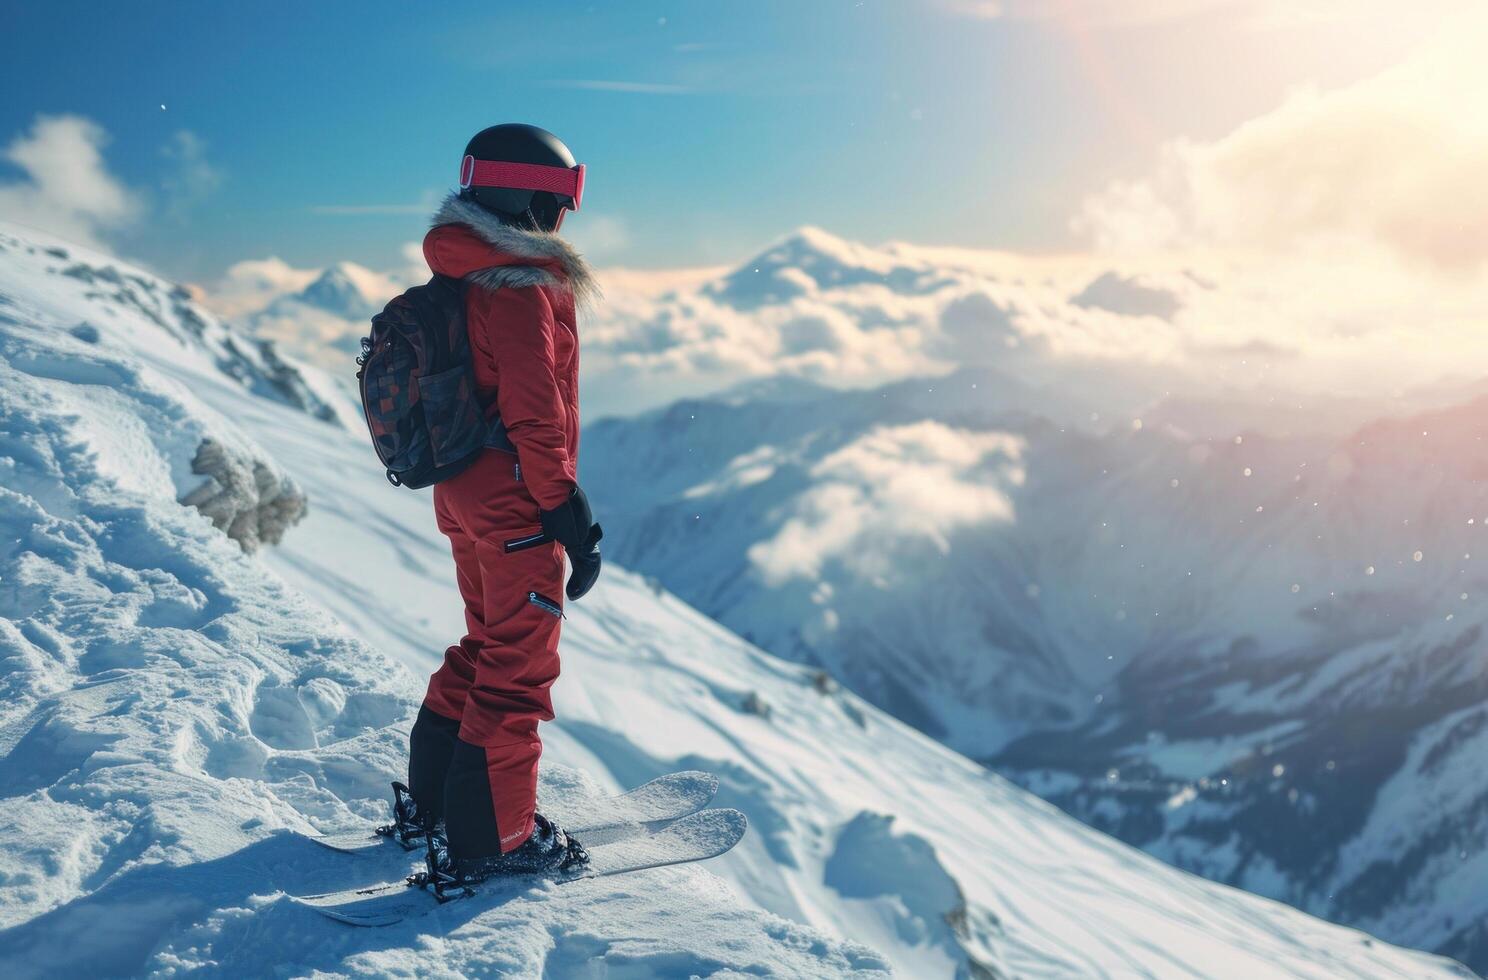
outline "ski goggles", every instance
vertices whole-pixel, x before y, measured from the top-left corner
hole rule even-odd
[[[472,187],[497,187],[549,192],[561,197],[567,197],[570,203],[562,206],[566,210],[579,211],[585,180],[585,167],[582,163],[571,168],[500,161],[479,160],[467,154],[462,161],[460,176],[460,188],[465,189]]]

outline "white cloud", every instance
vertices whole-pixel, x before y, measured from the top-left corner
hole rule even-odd
[[[1043,347],[1043,338],[1026,336],[1018,325],[1020,309],[1011,302],[1001,302],[984,290],[973,290],[948,302],[939,315],[940,337],[935,349],[937,353],[954,363],[969,364],[989,364],[1004,363],[1013,356],[1022,354],[1031,340],[1037,350]]]
[[[597,270],[597,275],[606,297],[623,296],[634,299],[655,298],[669,292],[694,289],[727,274],[730,269],[726,266],[702,266],[675,268],[643,269],[615,266],[606,266]]]
[[[939,300],[927,297],[902,297],[881,286],[861,286],[794,297],[785,302],[741,310],[704,290],[691,289],[661,296],[628,294],[620,289],[609,291],[599,315],[585,324],[585,353],[591,376],[604,375],[596,389],[601,410],[611,410],[610,401],[627,401],[629,410],[681,396],[712,391],[746,380],[783,375],[801,377],[832,385],[858,385],[940,370],[940,364],[924,347],[924,332],[934,321]]]
[[[361,337],[368,332],[367,320],[353,320],[303,304],[295,304],[292,308],[276,306],[251,317],[251,330],[255,335],[275,342],[280,349],[304,361],[321,367],[333,373],[346,372]]]
[[[1488,116],[1481,107],[1488,96],[1488,18],[1479,13],[1457,20],[1400,65],[1348,87],[1326,92],[1310,89],[1297,92],[1276,110],[1247,122],[1211,144],[1178,139],[1163,146],[1156,171],[1138,180],[1118,181],[1086,200],[1074,224],[1102,248],[1222,246],[1278,251],[1316,243],[1389,247],[1399,255],[1445,268],[1475,267],[1488,257]]]
[[[280,348],[305,361],[336,371],[344,371],[367,328],[367,310],[375,310],[406,287],[426,281],[430,276],[419,242],[406,242],[399,251],[402,263],[387,271],[374,270],[353,262],[337,262],[329,269],[297,268],[277,257],[239,262],[230,267],[218,281],[199,291],[204,304],[225,318],[236,321],[258,336],[274,340]],[[340,286],[314,290],[313,302],[306,302],[297,295],[329,271],[334,271],[354,288],[342,307]],[[334,308],[323,308],[328,299]]]
[[[941,7],[954,14],[975,19],[996,20],[1061,21],[1081,26],[1103,26],[1167,21],[1237,5],[1237,0],[1078,0],[1074,2],[1052,3],[1047,0],[942,0]]]
[[[422,282],[428,278],[427,268],[411,277],[406,277],[416,268],[411,243],[406,243],[400,252],[407,265],[391,272],[380,272],[353,262],[340,262],[336,266],[352,283],[360,295],[377,304],[384,303],[416,282]],[[413,245],[417,249],[418,263],[422,263],[422,246]]]
[[[974,19],[992,20],[1001,19],[1007,16],[1007,6],[999,0],[939,0],[938,6],[949,13]]]
[[[184,129],[176,132],[162,149],[162,155],[174,166],[167,170],[162,180],[162,186],[166,199],[166,213],[175,218],[181,218],[216,191],[222,182],[222,175],[207,159],[205,142],[193,132]]]
[[[203,290],[208,306],[221,316],[232,318],[261,309],[278,297],[300,291],[310,284],[321,272],[316,269],[297,269],[277,257],[272,256],[265,259],[241,261],[230,266],[218,282]]]
[[[781,451],[765,444],[728,462],[719,478],[693,486],[684,492],[684,498],[699,498],[733,491],[769,480],[776,472],[782,457]]]
[[[1409,6],[1395,0],[1062,0],[939,0],[938,6],[949,13],[973,19],[1054,22],[1074,29],[1094,29],[1168,23],[1205,15],[1222,15],[1251,28],[1272,29],[1312,24],[1391,19],[1407,13],[1416,19],[1436,10],[1465,7],[1467,0],[1422,0]]]
[[[1023,483],[1023,438],[1007,433],[962,431],[931,420],[907,425],[879,428],[821,459],[810,471],[811,489],[792,501],[792,513],[774,537],[751,546],[747,556],[768,583],[775,586],[794,577],[814,578],[826,561],[840,561],[862,579],[880,577],[890,573],[894,550],[906,541],[927,543],[943,553],[950,549],[950,534],[961,526],[1014,520],[1013,505],[1005,489]]]
[[[1182,307],[1182,301],[1170,290],[1144,282],[1140,277],[1128,277],[1108,270],[1088,283],[1070,302],[1078,306],[1102,309],[1128,316],[1153,316],[1170,321]]]
[[[943,274],[927,261],[839,240],[817,229],[801,229],[723,277],[619,272],[604,275],[606,300],[584,326],[587,390],[599,411],[632,411],[678,397],[714,391],[744,381],[778,376],[799,377],[830,385],[859,386],[947,368],[934,349],[939,313],[959,284],[973,280],[961,274]]]
[[[389,274],[394,280],[409,285],[425,281],[430,277],[431,273],[424,256],[422,242],[418,241],[405,242],[400,249],[400,254],[405,263],[403,267]]]
[[[264,259],[245,260],[231,265],[218,280],[202,289],[205,303],[221,316],[231,319],[262,311],[276,300],[304,290],[327,270],[320,268],[297,268],[274,255]],[[353,262],[341,262],[334,264],[368,301],[381,303],[411,285],[426,281],[430,274],[419,242],[406,242],[399,249],[401,264],[387,271],[374,270]]]
[[[570,219],[570,224],[565,225],[564,232],[590,256],[612,255],[618,253],[631,242],[625,223],[615,216],[601,214]]]
[[[101,152],[108,139],[102,127],[77,115],[37,116],[30,132],[17,137],[4,150],[4,157],[25,171],[25,179],[0,185],[0,217],[37,228],[84,245],[102,248],[100,237],[106,232],[125,226],[142,212],[137,196],[108,171]]]

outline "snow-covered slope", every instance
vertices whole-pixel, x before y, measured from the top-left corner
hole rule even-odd
[[[864,975],[890,968],[905,976],[1271,975],[1332,977],[1463,975],[1450,962],[1397,949],[1270,902],[1179,872],[1093,831],[806,670],[766,655],[641,578],[611,568],[596,592],[570,610],[556,723],[548,727],[547,796],[629,784],[680,765],[712,768],[724,778],[721,801],[750,813],[752,834],[736,852],[712,864],[558,887],[533,885],[384,931],[334,927],[282,897],[384,877],[395,868],[347,860],[275,831],[334,826],[380,812],[386,780],[396,777],[421,680],[386,655],[428,670],[458,622],[446,559],[423,496],[386,487],[370,454],[345,430],[191,368],[145,363],[153,335],[93,351],[87,373],[63,322],[14,315],[1,325],[0,461],[0,648],[4,666],[0,719],[7,820],[0,824],[0,965],[12,976],[121,973],[490,975]],[[311,497],[309,514],[280,547],[249,558],[187,506],[163,474],[179,467],[183,444],[158,420],[164,410],[242,445],[265,445]],[[7,310],[40,309],[15,279],[6,281]],[[132,431],[131,453],[109,454]]]

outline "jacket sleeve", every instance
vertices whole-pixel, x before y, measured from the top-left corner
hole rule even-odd
[[[524,482],[541,508],[552,509],[564,504],[576,484],[576,467],[568,452],[565,422],[565,400],[558,384],[555,360],[555,319],[550,305],[539,288],[501,289],[483,316],[483,338],[497,369],[497,405],[511,441],[516,446]]]

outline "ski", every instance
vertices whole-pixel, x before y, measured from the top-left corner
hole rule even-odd
[[[655,824],[677,819],[702,810],[715,796],[719,780],[711,773],[700,771],[681,771],[663,775],[624,793],[613,796],[586,799],[567,805],[558,799],[543,811],[567,831],[581,838],[585,835],[602,838],[608,833],[639,825]],[[318,845],[345,853],[359,853],[377,848],[396,839],[366,829],[356,829],[319,835],[303,835]]]
[[[656,833],[630,836],[589,848],[590,861],[579,871],[549,879],[560,884],[709,859],[726,853],[744,838],[748,820],[742,812],[731,809],[704,809],[681,818]],[[335,921],[361,927],[385,927],[442,907],[431,891],[413,886],[401,879],[393,882],[313,896],[295,897],[291,900]],[[497,891],[503,886],[533,880],[538,876],[494,878],[468,889],[462,900]]]

